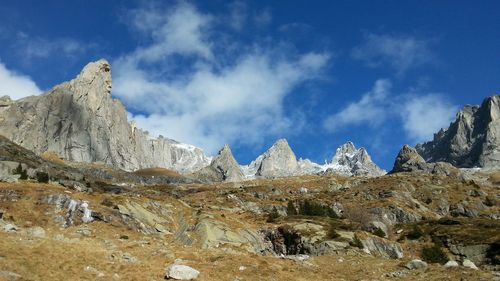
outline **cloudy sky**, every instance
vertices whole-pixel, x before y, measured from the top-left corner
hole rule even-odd
[[[214,154],[224,143],[229,143],[238,161],[243,164],[250,162],[279,138],[287,138],[297,156],[321,163],[332,157],[336,147],[349,140],[367,148],[373,159],[385,169],[390,169],[399,148],[406,143],[413,145],[428,140],[442,127],[446,127],[463,104],[479,104],[483,98],[500,91],[500,40],[499,1],[303,1],[101,1],[95,0],[63,1],[29,1],[19,0],[0,3],[0,95],[6,94],[16,99],[42,92],[63,81],[73,78],[86,63],[104,57],[112,63],[113,96],[123,101],[133,119],[152,134],[165,136],[201,147],[209,154]]]

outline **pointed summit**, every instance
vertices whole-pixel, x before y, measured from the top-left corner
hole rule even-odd
[[[328,169],[329,173],[338,173],[351,176],[352,175],[377,176],[385,174],[385,171],[383,170],[374,163],[365,148],[356,149],[355,145],[350,141],[340,146],[336,151],[331,163],[326,165]]]
[[[223,148],[219,151],[217,156],[213,158],[213,159],[210,165],[212,168],[219,172],[223,181],[239,181],[244,179],[245,177],[239,165],[235,159],[230,148],[228,144],[225,144]]]
[[[260,158],[260,163],[256,163],[257,170],[256,175],[262,177],[271,178],[295,175],[299,171],[299,166],[296,157],[294,153],[290,147],[286,139],[279,139],[262,155],[258,159]]]
[[[401,149],[398,154],[395,161],[394,166],[391,173],[402,172],[406,172],[418,169],[422,169],[422,167],[426,164],[425,160],[421,157],[415,149],[405,144]]]

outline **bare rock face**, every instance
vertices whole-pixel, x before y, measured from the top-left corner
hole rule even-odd
[[[153,138],[127,120],[127,111],[121,102],[111,97],[111,68],[108,62],[104,60],[99,60],[88,64],[75,79],[61,84],[39,96],[33,96],[14,101],[4,97],[0,98],[0,130],[2,134],[16,143],[39,154],[48,151],[54,152],[63,159],[82,162],[99,162],[118,168],[126,170],[133,170],[151,167],[162,167],[171,169],[181,172],[190,172],[201,168],[210,164],[210,158],[206,157],[201,149],[164,138]]]
[[[349,141],[337,149],[335,154],[331,162],[327,165],[330,172],[337,173],[350,176],[380,176],[385,174],[386,172],[375,164],[372,160],[365,148],[356,149],[353,143]]]
[[[276,143],[263,154],[256,159],[252,164],[256,169],[256,176],[268,178],[282,177],[286,176],[290,176],[298,174],[299,170],[299,166],[295,155],[288,143],[285,139],[279,139]]]
[[[397,155],[392,171],[390,173],[421,171],[433,174],[446,176],[459,174],[459,170],[454,167],[450,164],[444,162],[428,163],[419,155],[416,149],[411,147],[407,145],[404,145]]]
[[[211,161],[210,165],[194,172],[195,173],[190,174],[191,177],[204,182],[222,182],[220,181],[236,182],[244,180],[246,178],[241,166],[237,162],[233,156],[230,147],[226,144]]]
[[[428,162],[436,162],[441,161],[450,163],[454,166],[467,168],[474,167],[478,167],[491,168],[500,167],[500,94],[486,98],[480,106],[475,106],[467,105],[458,113],[455,121],[451,123],[449,128],[443,129],[434,135],[433,141],[417,145],[416,149],[421,156]]]

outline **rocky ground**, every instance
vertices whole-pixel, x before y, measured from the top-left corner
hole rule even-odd
[[[202,183],[136,184],[115,192],[100,189],[78,190],[67,188],[56,182],[40,183],[35,180],[20,180],[16,183],[0,183],[0,279],[11,280],[162,280],[169,265],[186,265],[200,272],[196,280],[462,280],[498,280],[500,231],[498,194],[499,172],[462,171],[458,176],[442,176],[419,172],[393,174],[376,178],[328,176],[307,176],[233,183]],[[459,265],[455,267],[432,252],[425,257],[422,249],[437,249],[449,260],[456,260]],[[421,269],[418,262],[408,263],[416,259],[428,259]],[[124,186],[116,182],[109,182],[110,186]]]

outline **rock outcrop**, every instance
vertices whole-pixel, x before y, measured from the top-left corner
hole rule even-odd
[[[428,162],[436,162],[440,161],[450,163],[455,166],[464,168],[477,167],[492,168],[500,166],[500,94],[486,98],[480,106],[476,106],[466,105],[457,115],[455,121],[450,124],[449,128],[441,129],[434,137],[433,141],[417,145],[416,149],[421,156]]]
[[[171,169],[181,172],[189,172],[197,170],[208,165],[211,159],[203,154],[201,149],[165,138],[153,138],[127,120],[127,111],[120,101],[112,98],[111,93],[111,68],[108,62],[104,60],[100,60],[88,64],[75,79],[61,84],[39,96],[33,96],[14,101],[6,97],[0,98],[0,130],[2,134],[16,143],[38,154],[48,151],[54,152],[63,159],[81,162],[99,162],[118,168],[126,170],[134,170],[151,167],[162,167]]]
[[[431,163],[427,163],[418,153],[416,149],[411,147],[407,145],[404,145],[399,152],[396,158],[393,169],[390,173],[406,172],[421,171],[433,174],[447,176],[453,174],[458,174],[459,170],[448,163],[442,162]]]

